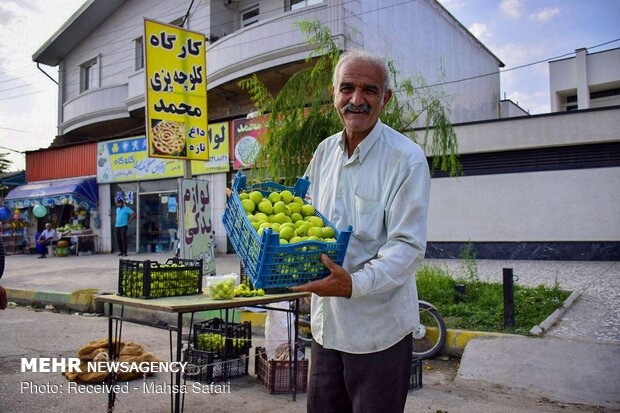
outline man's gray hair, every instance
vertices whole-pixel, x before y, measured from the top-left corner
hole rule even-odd
[[[372,53],[359,49],[353,49],[345,52],[340,56],[339,60],[334,69],[333,78],[333,86],[337,87],[338,75],[341,65],[350,60],[356,61],[360,61],[372,64],[381,70],[383,74],[382,88],[384,93],[390,89],[390,85],[389,70],[387,65],[383,58]]]

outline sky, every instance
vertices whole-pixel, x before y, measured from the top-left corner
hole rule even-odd
[[[548,69],[548,61],[562,56],[567,57],[574,56],[575,49],[586,47],[590,53],[620,47],[620,33],[620,0],[440,0],[441,4],[505,64],[500,77],[502,98],[509,98],[531,114],[548,113],[550,108]],[[5,148],[20,152],[48,147],[57,134],[57,86],[37,68],[31,57],[85,1],[83,0],[1,0],[0,5],[0,153],[7,152],[13,164],[10,170],[25,170],[25,154],[10,151]],[[57,80],[57,69],[41,65],[46,72]]]

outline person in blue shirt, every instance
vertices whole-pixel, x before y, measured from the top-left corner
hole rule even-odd
[[[116,202],[117,207],[116,210],[116,220],[115,224],[117,241],[119,248],[119,252],[118,256],[127,256],[127,233],[128,225],[132,223],[136,219],[136,215],[133,210],[125,205],[123,199],[117,199]]]

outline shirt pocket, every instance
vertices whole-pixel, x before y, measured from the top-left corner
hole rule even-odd
[[[378,239],[383,227],[383,209],[379,201],[365,198],[355,194],[355,225],[353,235],[358,239],[362,241],[373,241]]]

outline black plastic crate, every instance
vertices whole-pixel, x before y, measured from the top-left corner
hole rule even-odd
[[[162,264],[149,260],[142,261],[128,260],[119,260],[118,295],[123,296],[141,298],[154,298],[200,294],[202,294],[203,260],[192,260],[172,258]]]
[[[269,360],[265,348],[261,347],[257,347],[255,351],[255,370],[258,380],[269,393],[293,393],[293,361],[289,360]],[[296,392],[306,392],[308,380],[309,362],[307,359],[299,359],[297,362]]]
[[[417,358],[412,356],[411,367],[410,379],[408,389],[410,391],[422,388],[423,386],[423,362],[422,358]]]
[[[228,358],[247,353],[252,345],[251,337],[252,339],[251,323],[246,321],[242,323],[225,322],[223,319],[215,318],[194,324],[193,341],[194,348],[198,350],[214,352],[217,356],[227,357]]]
[[[208,384],[217,381],[248,375],[249,357],[249,351],[231,358],[226,358],[218,357],[215,352],[207,351],[203,351],[188,347],[184,353],[184,361],[188,363],[185,368],[184,379]]]

